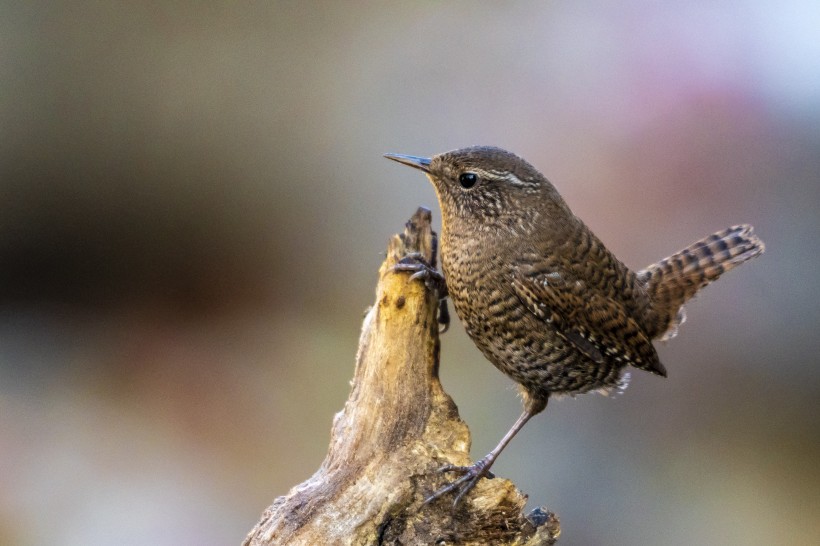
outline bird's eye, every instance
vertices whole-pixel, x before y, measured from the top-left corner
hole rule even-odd
[[[470,189],[477,183],[478,179],[477,174],[470,172],[466,172],[459,175],[459,182],[462,187],[466,189]]]

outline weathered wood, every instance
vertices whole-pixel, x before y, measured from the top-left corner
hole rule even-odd
[[[390,270],[407,253],[420,252],[429,262],[434,246],[430,211],[420,208],[407,224],[404,233],[391,238],[386,259],[380,268],[376,302],[364,319],[351,392],[343,410],[335,415],[327,457],[314,475],[274,501],[244,541],[244,545],[302,544],[306,545],[435,544],[492,544],[541,545],[554,544],[560,532],[557,517],[539,508],[526,517],[522,512],[526,499],[508,479],[483,479],[454,510],[450,495],[424,506],[423,499],[452,478],[435,471],[444,464],[469,465],[470,434],[450,397],[443,390],[438,378],[439,348],[436,292],[420,281],[408,282],[409,274]]]

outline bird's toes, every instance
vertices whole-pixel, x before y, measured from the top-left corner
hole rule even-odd
[[[399,260],[390,270],[394,272],[411,272],[412,274],[407,281],[421,280],[430,289],[436,290],[442,297],[446,297],[447,293],[446,283],[442,274],[436,269],[419,253],[410,253]]]
[[[452,473],[462,474],[457,479],[434,492],[424,500],[424,504],[428,504],[452,492],[456,492],[453,504],[454,509],[461,501],[475,486],[482,477],[486,477],[490,479],[496,477],[489,470],[487,462],[483,459],[469,466],[445,465],[436,470],[439,473]]]

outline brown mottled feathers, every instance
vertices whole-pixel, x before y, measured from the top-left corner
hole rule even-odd
[[[601,364],[608,361],[622,366],[627,364],[666,377],[666,372],[651,342],[640,326],[628,313],[622,302],[606,295],[581,280],[568,281],[557,273],[535,276],[530,271],[519,269],[514,276],[513,289],[518,297],[533,314],[550,323],[561,337],[570,342],[582,353],[594,362]]]
[[[743,224],[731,227],[707,237],[637,273],[639,282],[643,284],[649,296],[651,304],[643,319],[644,329],[651,338],[661,337],[666,340],[676,335],[678,326],[686,319],[682,305],[702,288],[736,266],[762,253],[765,247],[758,237],[753,233],[752,226]]]

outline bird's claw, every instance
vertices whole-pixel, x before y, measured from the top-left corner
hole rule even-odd
[[[450,320],[449,310],[447,306],[446,300],[448,293],[447,287],[443,275],[428,262],[421,253],[409,253],[399,260],[391,269],[394,272],[411,272],[408,282],[416,280],[421,280],[428,289],[435,290],[440,297],[439,304],[438,321],[441,326],[440,331],[442,333],[446,332],[449,328]]]
[[[402,258],[393,266],[392,270],[396,272],[413,272],[408,281],[418,280],[422,280],[428,288],[435,289],[444,297],[447,295],[446,286],[443,275],[432,265],[425,259],[421,253],[409,253]]]
[[[457,491],[452,507],[456,507],[467,493],[472,490],[481,478],[484,477],[491,479],[495,477],[489,470],[489,462],[486,458],[478,461],[472,465],[464,467],[449,464],[441,467],[436,472],[443,473],[453,472],[462,474],[459,478],[436,491],[424,500],[424,504],[428,504],[445,495],[454,491]]]

